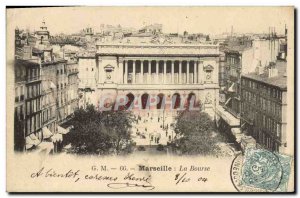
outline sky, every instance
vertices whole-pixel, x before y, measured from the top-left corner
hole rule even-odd
[[[230,32],[232,26],[235,33],[268,33],[270,27],[275,27],[276,32],[280,33],[284,33],[284,28],[285,24],[289,24],[293,18],[293,7],[57,7],[55,8],[33,8],[11,9],[7,9],[7,24],[13,27],[18,27],[22,29],[38,30],[44,18],[49,30],[52,35],[60,33],[70,34],[78,32],[82,29],[89,26],[97,29],[102,24],[120,25],[124,27],[132,27],[138,29],[145,25],[155,23],[159,23],[163,24],[163,32],[168,33],[178,33],[182,34],[185,30],[191,33],[220,34],[224,32]]]

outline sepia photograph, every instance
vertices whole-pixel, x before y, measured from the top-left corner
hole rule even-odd
[[[291,6],[274,7],[161,7],[99,7],[80,6],[76,7],[6,7],[6,58],[7,192],[191,192],[272,193],[295,192],[294,179],[295,148],[294,101],[295,96],[294,27],[295,8]]]

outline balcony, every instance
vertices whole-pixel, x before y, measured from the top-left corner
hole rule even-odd
[[[41,81],[41,76],[35,76],[33,77],[28,77],[26,82],[29,83],[40,81]]]

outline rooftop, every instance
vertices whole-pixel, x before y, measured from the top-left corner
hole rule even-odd
[[[40,62],[39,59],[34,57],[35,58],[27,59],[16,59],[14,63],[19,65],[30,66],[39,66]]]
[[[251,46],[247,45],[237,45],[235,46],[225,47],[225,50],[223,51],[227,52],[240,53],[251,48]]]
[[[255,72],[243,75],[243,77],[244,77],[255,80],[256,81],[262,82],[266,84],[278,87],[285,90],[287,89],[287,79],[286,75],[287,63],[286,61],[277,61],[275,65],[275,68],[278,69],[278,75],[274,77],[268,77],[268,73],[266,72],[262,73],[264,74],[259,75],[256,73]]]

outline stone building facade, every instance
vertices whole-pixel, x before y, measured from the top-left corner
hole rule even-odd
[[[42,85],[40,62],[38,59],[32,59],[28,60],[16,59],[14,65],[15,63],[15,70],[17,78],[18,79],[15,84],[15,135],[19,136],[15,138],[15,143],[19,144],[14,146],[16,150],[25,150],[30,149],[35,146],[39,145],[43,138],[43,134],[42,129],[43,125],[42,120],[42,93],[41,91]]]
[[[15,31],[16,35],[15,47],[16,47],[14,64],[15,78],[15,122],[14,126],[15,144],[15,150],[20,151],[41,149],[51,152],[54,148],[54,152],[58,151],[58,145],[63,141],[63,137],[68,131],[62,127],[71,117],[78,105],[78,68],[77,59],[73,57],[67,60],[54,54],[52,46],[48,43],[49,33],[44,22],[39,31],[34,32],[36,45],[28,44],[28,39],[32,37],[32,33],[25,33],[18,29]]]
[[[68,82],[67,101],[68,104],[67,109],[67,115],[69,116],[73,114],[74,112],[78,107],[78,90],[79,86],[78,73],[78,63],[76,59],[72,59],[74,60],[68,60],[67,64],[66,65],[66,70],[68,78]]]
[[[253,137],[260,146],[270,150],[282,153],[286,153],[288,147],[292,147],[291,142],[288,141],[286,131],[287,122],[286,118],[287,112],[287,92],[286,61],[279,61],[271,64],[266,71],[262,71],[260,72],[247,74],[242,76],[241,99],[241,129],[245,134]]]
[[[241,86],[241,75],[254,72],[257,66],[261,66],[265,67],[271,62],[273,62],[277,60],[279,49],[279,38],[275,37],[265,39],[265,38],[260,39],[242,38],[233,41],[233,44],[230,44],[225,51],[225,56],[226,60],[225,67],[225,90],[224,90],[226,101],[224,105],[225,108],[232,113],[235,117],[239,118],[241,110],[240,106]]]
[[[94,91],[90,98],[95,100],[92,103],[98,106],[103,96],[110,96],[115,100],[117,96],[123,95],[128,97],[130,102],[140,100],[142,104],[152,96],[165,97],[168,101],[175,96],[175,109],[180,104],[184,103],[187,98],[195,97],[195,103],[197,103],[207,110],[213,112],[213,109],[218,102],[218,95],[219,91],[218,78],[219,50],[217,45],[188,45],[184,44],[174,45],[152,44],[143,44],[139,45],[131,44],[96,44],[97,51],[95,57],[95,86],[91,87]],[[159,104],[149,108],[153,109],[160,109]],[[141,109],[144,109],[144,104]],[[128,100],[126,104],[128,107]]]

